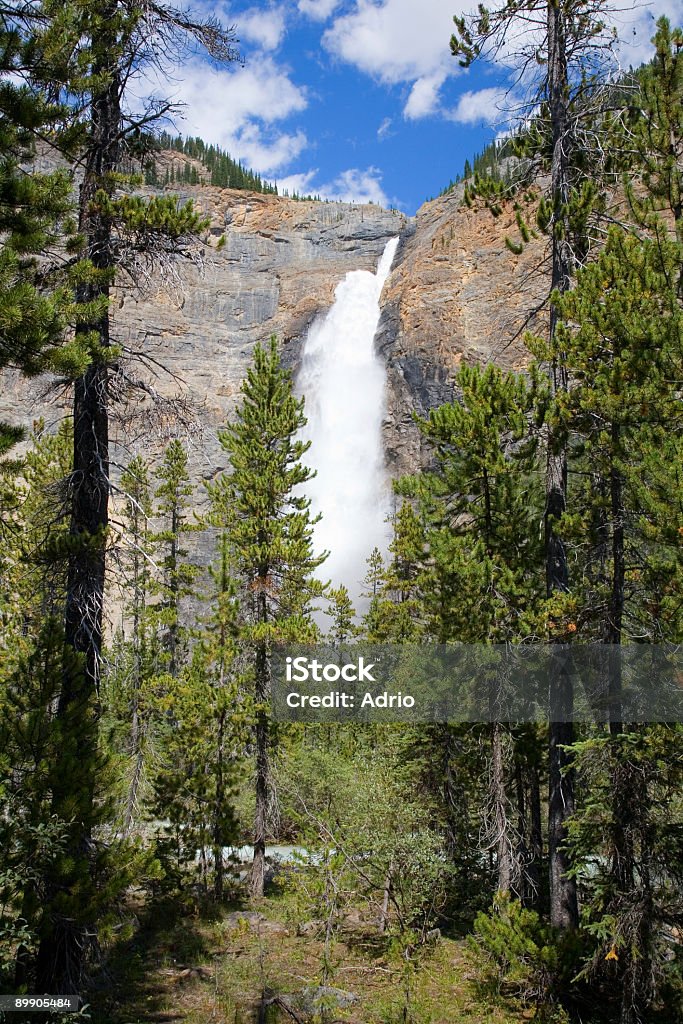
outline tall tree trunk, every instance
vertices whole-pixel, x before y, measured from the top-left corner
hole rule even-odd
[[[616,893],[616,913],[627,914],[628,939],[620,955],[621,995],[620,1024],[640,1024],[646,1017],[652,994],[652,916],[653,904],[649,868],[648,789],[644,766],[633,760],[622,740],[624,734],[621,652],[625,595],[625,517],[623,476],[615,463],[620,456],[620,425],[614,422],[611,429],[612,461],[609,477],[610,507],[612,528],[611,564],[612,576],[608,618],[605,627],[605,643],[616,649],[608,667],[610,734],[612,741],[612,801],[613,835],[611,857],[611,872]]]
[[[393,863],[390,862],[388,870],[384,881],[382,902],[378,924],[378,929],[380,934],[384,933],[388,924],[389,906],[392,888],[392,881]]]
[[[133,771],[127,792],[123,826],[123,836],[129,836],[134,824],[138,803],[138,797],[144,770],[144,746],[146,730],[146,721],[141,709],[141,702],[140,698],[143,679],[143,646],[142,627],[146,606],[146,595],[145,576],[141,551],[146,535],[145,516],[136,497],[131,502],[130,530],[133,546],[132,573],[132,588],[133,592],[132,615],[133,676],[132,685],[131,712],[131,738],[130,745],[133,764]]]
[[[540,800],[537,768],[525,759],[517,756],[515,764],[515,777],[517,796],[518,828],[518,838],[516,854],[516,861],[519,874],[519,897],[524,906],[540,909],[541,884],[540,869],[542,854],[542,842]]]
[[[566,748],[574,739],[572,722],[553,721],[550,730],[548,854],[549,858],[550,910],[551,923],[557,928],[568,929],[578,926],[578,904],[575,881],[567,876],[571,863],[565,844],[567,840],[566,820],[574,813],[574,783],[571,757]],[[567,689],[571,684],[568,677],[559,680]]]
[[[625,512],[623,500],[623,476],[614,463],[620,442],[620,426],[615,422],[611,429],[611,437],[613,460],[609,476],[610,507],[612,532],[611,569],[611,589],[608,615],[604,631],[604,641],[606,645],[621,647],[622,636],[625,590],[625,537],[624,524]],[[609,704],[610,734],[615,737],[621,734],[623,730],[622,682],[620,652],[616,651],[615,656],[610,658],[608,683],[609,691]]]
[[[549,816],[548,839],[551,923],[559,928],[566,929],[578,926],[578,903],[575,880],[568,876],[569,860],[566,848],[567,836],[566,820],[574,812],[574,784],[570,755],[566,748],[574,742],[574,732],[571,717],[573,698],[571,678],[561,666],[561,659],[554,659],[559,674],[554,673],[551,718],[549,729]],[[552,135],[551,187],[554,210],[551,288],[564,293],[570,286],[572,263],[567,216],[569,196],[568,131],[568,85],[565,12],[557,0],[550,0],[547,10],[548,59],[548,97]],[[565,545],[556,532],[556,523],[565,511],[567,487],[567,459],[564,439],[549,432],[546,473],[545,540],[546,566],[546,584],[548,596],[569,590],[569,577]],[[561,353],[556,355],[552,369],[553,388],[556,393],[567,390],[567,373]],[[557,331],[558,311],[553,302],[550,311],[550,333],[551,347]]]
[[[134,751],[133,772],[127,793],[123,827],[123,836],[128,837],[131,832],[135,821],[138,805],[138,797],[144,769],[144,752],[142,742],[142,729],[139,723],[139,717],[136,710],[133,718],[132,741],[134,745]]]
[[[530,823],[530,844],[531,858],[528,871],[530,893],[529,904],[539,911],[543,905],[543,895],[541,885],[541,870],[543,858],[543,842],[540,785],[538,765],[534,764],[529,767],[529,801]]]
[[[224,888],[223,837],[222,820],[223,822],[225,794],[224,763],[225,730],[227,714],[225,708],[222,708],[219,716],[218,727],[214,814],[213,845],[214,873],[214,898],[218,900],[222,899]]]
[[[492,789],[493,817],[495,832],[495,844],[497,860],[497,887],[499,892],[510,893],[513,887],[513,865],[512,846],[510,841],[507,808],[508,804],[505,785],[504,738],[501,722],[492,722]]]
[[[108,522],[109,478],[108,385],[109,312],[107,308],[92,321],[77,328],[93,354],[89,367],[75,383],[73,405],[74,437],[70,532],[73,543],[69,560],[65,613],[65,660],[56,717],[62,733],[62,763],[56,767],[52,805],[54,814],[72,822],[68,844],[69,857],[62,858],[48,889],[37,960],[37,990],[60,994],[79,990],[92,923],[84,919],[88,912],[86,894],[73,914],[63,912],[63,895],[84,882],[91,853],[95,779],[97,772],[97,701],[100,683],[106,538]],[[96,83],[91,102],[91,128],[80,195],[79,226],[95,271],[93,279],[79,287],[76,298],[81,305],[108,300],[113,270],[110,224],[97,206],[96,195],[99,188],[111,194],[119,155],[120,107],[120,82],[111,72],[113,54],[117,53],[116,4],[108,3],[102,9],[100,35],[94,46],[93,79]],[[96,339],[96,347],[86,340],[87,334]]]
[[[255,666],[256,702],[260,706],[256,716],[255,738],[256,742],[256,799],[254,833],[254,850],[251,877],[251,896],[258,899],[264,896],[265,876],[265,856],[267,825],[269,785],[269,727],[267,711],[263,708],[270,695],[270,667],[266,642],[260,640],[257,645]],[[267,599],[265,591],[267,573],[258,581],[261,588],[257,598],[257,622],[264,625],[268,619]]]
[[[180,601],[179,596],[178,561],[179,533],[180,529],[178,505],[174,505],[171,515],[171,536],[169,562],[169,603],[170,609],[168,637],[169,661],[169,674],[175,679],[178,675],[179,608]]]
[[[457,746],[452,725],[437,726],[437,736],[441,753],[441,765],[439,774],[441,785],[441,797],[446,815],[445,840],[448,853],[452,860],[455,860],[458,850],[462,847],[463,839],[466,833],[467,814],[463,812],[463,787],[459,785],[453,767],[453,759]]]
[[[142,607],[136,594],[133,617],[133,652],[134,672],[131,717],[131,750],[133,762],[133,771],[127,792],[123,828],[123,835],[128,837],[133,827],[138,805],[138,796],[143,776],[145,752],[144,748],[147,723],[141,711],[140,695],[142,684],[143,661],[140,636]],[[136,580],[139,579],[136,566]]]

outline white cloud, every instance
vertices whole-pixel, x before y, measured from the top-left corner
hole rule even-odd
[[[448,116],[456,122],[466,124],[474,124],[479,123],[494,124],[504,119],[504,108],[507,92],[503,89],[495,88],[486,88],[476,91],[468,91],[461,95],[456,106]]]
[[[317,21],[323,21],[327,19],[338,6],[339,0],[299,0],[297,5],[300,12],[309,17]]]
[[[615,60],[611,62],[607,51],[603,51],[605,73],[617,73],[619,69],[626,69],[630,66],[635,67],[650,60],[653,54],[653,48],[650,39],[654,34],[657,20],[663,15],[668,17],[672,25],[679,25],[683,20],[683,0],[651,0],[634,4],[632,8],[619,0],[605,0],[604,16],[605,30],[595,43],[610,43],[612,30],[616,27],[618,38],[613,49]],[[519,22],[512,31],[507,33],[504,44],[498,54],[498,61],[511,67],[517,64],[516,55],[523,49],[529,51],[532,47],[542,45],[544,37],[544,28],[540,26],[532,27],[527,23]],[[529,85],[534,78],[534,65],[530,65],[531,75],[522,77],[521,83]],[[598,56],[595,48],[592,56]]]
[[[317,169],[306,172],[290,175],[277,179],[278,191],[281,196],[286,191],[291,195],[296,192],[300,195],[309,194],[315,194],[317,190],[312,188],[311,184],[317,173]]]
[[[405,117],[412,120],[418,119],[435,113],[439,106],[439,91],[446,78],[446,71],[439,71],[432,75],[421,77],[414,83],[404,110]]]
[[[235,159],[241,159],[254,170],[269,174],[286,165],[301,153],[308,143],[302,130],[281,131],[278,123],[307,108],[306,92],[292,82],[286,69],[280,66],[269,55],[261,55],[253,64],[216,69],[196,59],[182,66],[182,80],[176,79],[175,89],[169,90],[169,79],[165,76],[143,83],[143,94],[156,90],[165,96],[171,94],[174,101],[184,105],[176,122],[183,134],[194,135],[224,147]]]
[[[381,185],[381,171],[377,168],[371,166],[364,170],[353,168],[342,171],[333,181],[317,190],[325,198],[347,202],[371,202],[384,206],[389,206],[389,201]]]
[[[372,202],[385,207],[390,206],[390,201],[381,185],[382,172],[377,168],[372,166],[365,169],[351,168],[342,171],[330,182],[316,185],[315,180],[318,173],[318,168],[303,173],[291,175],[278,180],[278,190],[281,195],[286,188],[291,193],[320,195],[322,199],[354,203],[365,203]]]
[[[382,141],[392,135],[391,128],[393,122],[390,117],[385,117],[377,130],[377,137],[378,141]]]
[[[504,94],[502,90],[489,89],[465,93],[453,111],[444,110],[439,94],[447,79],[461,73],[458,62],[451,56],[448,43],[454,28],[452,15],[475,9],[474,0],[420,0],[419,9],[416,0],[352,0],[351,9],[341,11],[322,35],[323,46],[335,56],[385,84],[391,85],[409,83],[411,87],[404,109],[405,118],[413,120],[439,114],[463,123],[494,122],[501,120],[501,112],[495,107]],[[654,32],[656,19],[665,13],[675,26],[683,21],[683,0],[653,0],[650,5],[630,11],[618,0],[612,0],[614,8],[612,20],[619,30],[620,42],[617,48],[621,67],[635,66],[652,56],[652,47],[649,41]],[[536,36],[526,23],[520,23],[509,33],[498,56],[499,64],[511,66],[515,63],[513,56],[518,49],[532,44]],[[299,9],[315,8],[328,13],[339,5],[335,0],[299,0]]]
[[[449,41],[453,28],[454,5],[443,0],[421,0],[418,12],[414,0],[385,0],[381,4],[369,0],[356,0],[355,10],[337,18],[323,36],[323,44],[337,56],[387,83],[413,81],[425,75],[432,75],[441,67],[455,71],[457,63],[449,52]]]
[[[300,130],[292,133],[267,133],[259,126],[253,123],[249,123],[225,141],[225,147],[233,157],[241,160],[251,169],[273,176],[277,169],[288,165],[307,147],[308,141],[304,132]]]
[[[683,21],[683,3],[679,0],[657,0],[646,7],[637,7],[631,11],[621,8],[620,12],[614,15],[614,21],[617,27],[620,39],[618,49],[619,62],[622,68],[635,67],[653,58],[654,49],[651,40],[656,30],[656,21],[662,16],[667,16],[673,28],[679,26]]]
[[[440,91],[447,78],[459,74],[462,70],[450,52],[449,42],[453,29],[453,14],[468,7],[469,0],[420,0],[418,13],[415,0],[354,0],[353,10],[336,18],[322,36],[323,45],[334,55],[386,84],[413,83],[404,110],[405,117],[412,120],[440,113]]]
[[[278,48],[285,34],[285,19],[284,12],[278,8],[271,8],[263,9],[251,8],[245,12],[235,15],[235,24],[236,32],[241,41],[250,41],[265,51],[272,51]]]
[[[183,69],[183,97],[191,109],[187,115],[204,124],[216,125],[216,119],[220,118],[222,130],[231,132],[240,129],[247,119],[255,117],[269,124],[283,119],[306,108],[307,102],[304,90],[294,84],[284,69],[279,66],[269,56],[263,56],[254,62],[230,71],[215,70],[197,62]]]

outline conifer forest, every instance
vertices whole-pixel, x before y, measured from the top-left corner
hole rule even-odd
[[[571,685],[564,680],[557,720],[387,722],[278,720],[272,711],[272,649],[298,645],[506,646],[655,646],[677,653],[683,633],[683,30],[660,19],[650,64],[614,75],[602,0],[511,0],[454,20],[451,56],[465,67],[519,45],[514,59],[532,98],[529,114],[508,140],[469,158],[444,193],[495,226],[502,211],[515,215],[501,261],[540,243],[544,302],[524,336],[526,366],[518,371],[465,359],[453,377],[454,400],[415,417],[425,458],[392,482],[389,544],[369,544],[359,599],[325,572],[327,552],[316,545],[306,404],[282,355],[285,339],[266,336],[255,347],[230,420],[218,430],[222,465],[212,473],[196,473],[183,409],[166,408],[158,445],[127,440],[126,395],[142,386],[115,326],[120,291],[164,273],[179,284],[210,239],[201,205],[174,195],[175,184],[250,191],[276,204],[279,189],[217,146],[170,135],[164,99],[128,106],[127,89],[137,70],[205,51],[218,67],[241,60],[236,32],[216,20],[149,0],[8,0],[0,6],[0,372],[44,385],[69,413],[35,416],[27,407],[0,434],[0,1020],[215,1024],[502,1024],[683,1024],[683,721],[630,721],[611,681],[609,715],[601,722],[573,721]]]

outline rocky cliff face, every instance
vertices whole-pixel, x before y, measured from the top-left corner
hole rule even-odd
[[[548,287],[537,267],[543,258],[543,241],[533,238],[518,257],[505,246],[505,236],[517,237],[514,211],[508,207],[495,219],[485,208],[469,209],[463,205],[459,189],[424,205],[402,233],[401,242],[384,294],[377,343],[387,363],[389,416],[384,433],[388,464],[395,475],[412,470],[425,457],[411,412],[425,415],[431,407],[453,399],[453,377],[462,363],[494,363],[506,369],[522,369],[529,359],[523,341],[523,330],[539,327],[537,310]]]
[[[279,197],[204,186],[175,188],[182,198],[191,198],[211,222],[208,242],[195,257],[141,276],[136,286],[123,287],[115,299],[113,337],[123,345],[119,393],[121,424],[114,424],[113,441],[152,453],[175,433],[189,434],[193,470],[210,478],[223,463],[215,431],[228,420],[257,342],[276,334],[283,346],[283,361],[296,368],[302,342],[312,319],[332,305],[335,287],[351,269],[375,270],[386,242],[406,228],[405,216],[375,206],[298,201]],[[10,373],[4,375],[0,404],[0,419],[27,424],[38,414],[46,414],[49,422],[68,409],[53,382],[41,380],[27,382]]]
[[[176,432],[188,435],[195,474],[211,478],[225,463],[215,432],[229,417],[256,342],[275,334],[282,341],[285,363],[296,368],[303,338],[314,317],[332,306],[335,287],[350,269],[374,269],[388,239],[400,234],[400,246],[382,297],[382,313],[377,343],[386,360],[388,375],[388,411],[385,434],[388,467],[394,475],[413,469],[421,459],[419,434],[411,416],[453,397],[452,376],[462,362],[494,361],[510,368],[524,365],[525,349],[516,334],[542,297],[543,282],[533,271],[541,258],[541,242],[532,242],[519,257],[504,247],[505,233],[514,233],[514,213],[507,210],[495,221],[487,210],[467,210],[456,193],[425,204],[414,219],[375,206],[312,202],[201,186],[180,188],[182,197],[192,197],[211,222],[209,241],[197,261],[184,261],[122,290],[115,304],[115,334],[124,348],[120,380],[120,425],[113,428],[114,441],[151,454]],[[0,400],[0,417],[24,424],[45,407],[46,382],[23,382],[7,374]]]

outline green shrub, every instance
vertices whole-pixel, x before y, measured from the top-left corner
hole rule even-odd
[[[496,899],[491,912],[478,914],[469,942],[479,961],[484,963],[484,981],[489,986],[494,986],[500,995],[517,1001],[523,1005],[535,1005],[538,1020],[554,1024],[567,1021],[566,1005],[570,1000],[571,983],[580,968],[580,953],[581,939],[578,933],[569,936],[559,932],[543,921],[535,911],[524,908],[518,901],[511,900],[507,894],[501,894]]]

